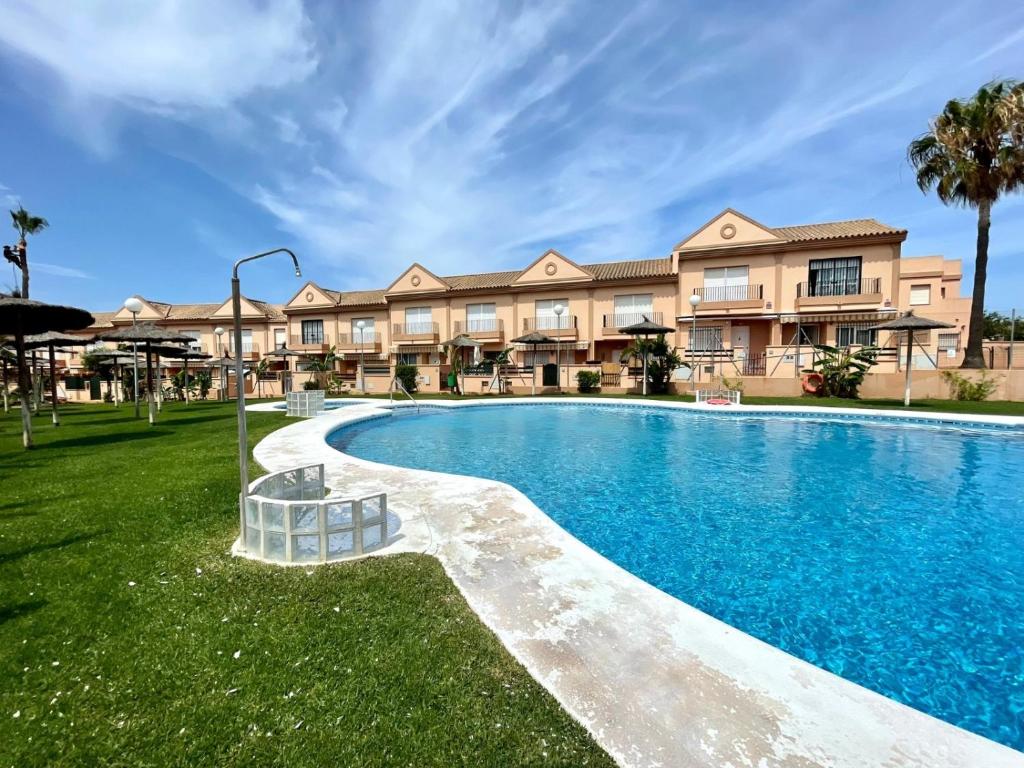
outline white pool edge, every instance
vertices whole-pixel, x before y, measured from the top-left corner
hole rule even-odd
[[[498,482],[376,464],[343,454],[327,445],[326,437],[342,425],[391,415],[388,401],[373,400],[290,425],[266,437],[255,449],[256,459],[271,472],[304,463],[323,462],[332,486],[385,487],[393,510],[402,517],[402,539],[370,556],[417,550],[437,556],[471,607],[515,656],[620,764],[630,766],[688,765],[901,766],[1024,766],[1023,754],[902,705],[789,655],[715,619],[647,584],[576,540],[514,488]],[[840,409],[809,406],[713,406],[629,399],[557,397],[423,402],[424,406],[447,408],[533,404],[608,405],[724,412],[803,414],[821,416],[1024,427],[1024,418],[941,414],[905,414],[875,409]]]

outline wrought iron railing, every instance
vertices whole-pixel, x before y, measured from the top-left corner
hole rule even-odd
[[[482,333],[493,334],[503,332],[503,320],[496,318],[483,318],[463,321],[454,321],[453,328],[455,335],[464,334]]]
[[[523,318],[523,330],[527,332],[537,331],[541,332],[575,330],[578,326],[577,316],[573,315],[564,315],[560,316],[540,316]]]
[[[700,296],[703,302],[711,303],[741,301],[763,300],[763,284],[746,284],[742,285],[704,287],[695,289],[694,294]]]
[[[797,284],[797,298],[809,298],[877,294],[881,292],[881,278],[866,278],[862,279],[847,279],[806,281]]]
[[[393,324],[393,334],[396,338],[406,336],[425,336],[430,335],[437,336],[439,327],[437,322],[412,322],[414,323]]]
[[[326,333],[303,333],[290,335],[289,346],[293,348],[306,347],[321,347],[326,348],[330,347],[332,343],[330,335]]]

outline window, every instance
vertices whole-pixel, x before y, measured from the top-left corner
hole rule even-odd
[[[822,259],[810,260],[809,264],[807,297],[856,295],[861,292],[861,257],[848,257],[846,258]]]
[[[252,329],[244,329],[241,331],[242,339],[242,353],[245,354],[252,353],[255,349],[253,344],[252,333]],[[231,340],[231,348],[232,356],[234,353],[234,336],[232,333]]]
[[[468,304],[466,308],[467,317],[466,328],[466,332],[497,331],[496,303],[481,303],[479,304]]]
[[[740,301],[748,299],[749,269],[748,265],[726,267],[708,268],[704,269],[703,299],[710,302],[721,301]]]
[[[938,334],[938,347],[940,351],[955,352],[960,350],[960,333],[956,333],[942,333]]]
[[[351,322],[351,338],[353,343],[370,342],[376,341],[375,330],[375,321],[373,317],[364,317],[362,318],[353,318]],[[361,330],[358,325],[361,321],[364,324]]]
[[[718,351],[723,349],[722,340],[722,326],[710,326],[706,327],[697,327],[695,331],[691,331],[691,348],[696,351]]]
[[[569,314],[569,299],[563,299],[536,300],[535,305],[536,329],[566,329],[572,327],[572,320]],[[564,309],[560,317],[555,314],[554,309],[558,304]]]
[[[182,330],[181,335],[190,337],[194,340],[188,343],[188,348],[193,351],[198,352],[202,352],[201,336],[201,332],[197,330]]]
[[[788,343],[790,344],[811,345],[815,345],[819,343],[819,325],[801,325],[799,328],[799,340],[797,337],[797,328],[795,327]]]
[[[324,335],[323,320],[303,320],[301,323],[301,337],[302,343],[307,345],[324,343]]]
[[[428,334],[433,331],[431,307],[410,307],[405,310],[405,332],[411,334]]]
[[[836,347],[862,346],[875,346],[877,343],[877,330],[872,330],[870,324],[857,324],[839,325],[836,329]]]
[[[274,343],[275,349],[280,349],[286,347],[286,329],[278,328],[274,330]]]
[[[909,304],[912,306],[930,305],[930,290],[931,286],[926,283],[921,285],[911,285],[910,290]]]
[[[419,353],[397,353],[397,365],[418,365],[419,359]]]
[[[631,294],[614,296],[614,315],[613,326],[622,327],[642,322],[645,315],[649,317],[653,312],[653,294]]]

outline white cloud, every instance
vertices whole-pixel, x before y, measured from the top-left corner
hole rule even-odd
[[[168,0],[134,3],[99,0],[71,3],[48,0],[12,0],[5,3],[0,38],[5,47],[49,68],[60,78],[73,101],[97,99],[118,102],[153,114],[174,115],[184,110],[225,108],[256,90],[275,88],[302,80],[314,72],[317,62],[308,20],[299,0],[219,0],[212,2]]]
[[[93,280],[94,276],[82,270],[76,268],[43,262],[35,261],[30,261],[30,271],[61,277]]]

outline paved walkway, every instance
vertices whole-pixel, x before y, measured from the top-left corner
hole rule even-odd
[[[1024,768],[1024,755],[904,706],[786,654],[707,615],[637,579],[570,536],[513,487],[496,482],[379,465],[350,457],[330,448],[323,438],[341,424],[374,417],[394,418],[382,403],[345,407],[313,419],[291,423],[264,439],[255,450],[256,459],[270,472],[310,463],[325,463],[327,485],[355,495],[386,489],[390,508],[403,521],[394,542],[379,553],[414,551],[436,555],[476,613],[506,646],[619,763],[625,766],[737,766],[906,768]],[[430,406],[467,407],[480,402],[434,402]]]

